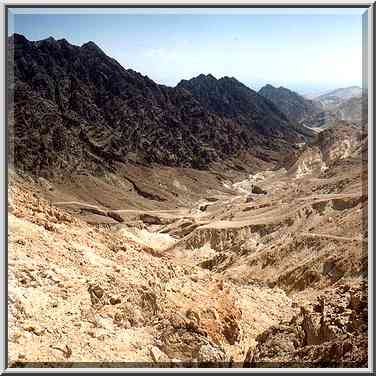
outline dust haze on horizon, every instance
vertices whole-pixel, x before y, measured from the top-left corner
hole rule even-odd
[[[45,39],[51,36],[57,39],[66,38],[71,44],[81,45],[89,41],[95,42],[106,54],[115,59],[126,68],[130,68],[148,76],[159,84],[174,86],[183,79],[189,79],[200,74],[211,74],[218,78],[225,76],[234,77],[256,91],[268,83],[276,87],[283,86],[303,94],[324,93],[336,88],[362,85],[362,9],[349,11],[338,9],[335,14],[317,13],[312,9],[300,14],[197,14],[98,14],[92,13],[52,14],[41,10],[37,13],[20,12],[19,10],[10,17],[9,31],[21,34],[31,40]]]

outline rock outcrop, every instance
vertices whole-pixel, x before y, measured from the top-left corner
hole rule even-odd
[[[271,327],[255,339],[258,343],[255,349],[248,352],[245,361],[244,367],[349,367],[367,367],[367,324],[368,314],[366,298],[367,294],[366,286],[353,288],[349,285],[341,285],[335,289],[327,291],[318,297],[316,302],[307,307],[301,307],[301,312],[292,318],[290,322]]]

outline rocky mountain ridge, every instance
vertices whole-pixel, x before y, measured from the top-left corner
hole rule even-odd
[[[92,42],[86,43],[80,47],[72,45],[64,39],[58,40],[51,38],[35,42],[28,41],[23,35],[14,34],[8,41],[9,49],[9,66],[14,68],[14,82],[10,83],[10,94],[14,96],[14,108],[10,108],[10,138],[16,167],[38,174],[48,174],[59,171],[65,174],[87,171],[96,172],[116,169],[116,165],[130,160],[146,164],[156,163],[169,166],[204,168],[212,163],[245,153],[262,160],[275,161],[293,156],[297,149],[294,144],[304,140],[304,136],[294,129],[275,106],[253,91],[234,79],[226,78],[218,80],[208,77],[204,80],[213,100],[209,103],[199,92],[204,87],[200,83],[202,76],[187,83],[183,82],[174,88],[159,85],[147,77],[130,69],[124,68]],[[222,92],[218,97],[212,96],[212,88],[221,88]],[[228,90],[227,96],[223,96],[223,90]],[[191,88],[193,82],[198,88]]]
[[[274,103],[285,115],[291,121],[300,122],[305,118],[311,116],[320,112],[321,108],[314,102],[305,98],[297,93],[281,86],[282,87],[277,88],[269,84],[267,84],[258,91],[258,93]]]

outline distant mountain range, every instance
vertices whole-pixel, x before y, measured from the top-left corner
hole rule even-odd
[[[312,100],[325,95],[333,95],[333,92],[335,96],[336,96],[341,96],[341,92],[344,92],[346,97],[346,91],[351,96],[356,96],[361,95],[359,93],[362,89],[358,86],[348,86],[350,87],[345,87],[337,89],[326,90],[322,90],[318,92],[314,92],[308,93],[303,95],[304,98]],[[352,95],[351,92],[355,93]],[[337,95],[336,94],[337,90],[338,91]]]
[[[337,119],[359,124],[365,124],[367,121],[367,111],[364,111],[366,104],[366,97],[362,97],[362,88],[356,86],[345,88],[341,88],[319,96],[313,100],[323,107],[326,111],[330,111]]]
[[[367,100],[362,97],[356,96],[343,101],[338,103],[332,110],[332,111],[338,119],[350,122],[357,124],[366,124],[368,119],[367,108]]]
[[[341,88],[333,90],[327,93],[318,96],[318,100],[326,97],[337,97],[345,100],[350,98],[353,97],[361,96],[362,94],[362,88],[358,86],[351,86],[349,87]]]
[[[362,93],[362,88],[355,86],[350,87],[337,89],[328,93],[321,95],[313,99],[317,102],[321,104],[324,108],[329,110],[333,109],[348,100],[357,97],[361,97]]]
[[[320,95],[314,99],[308,99],[295,92],[283,87],[276,88],[270,85],[267,85],[259,90],[259,93],[274,103],[285,115],[290,121],[300,123],[312,127],[325,127],[332,126],[336,121],[341,120],[350,122],[360,124],[362,120],[362,89],[355,86],[337,89],[328,93]]]

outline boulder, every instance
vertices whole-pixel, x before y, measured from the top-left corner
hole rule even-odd
[[[252,188],[251,192],[255,194],[265,194],[263,195],[267,194],[267,192],[258,186],[257,185],[253,185]]]

